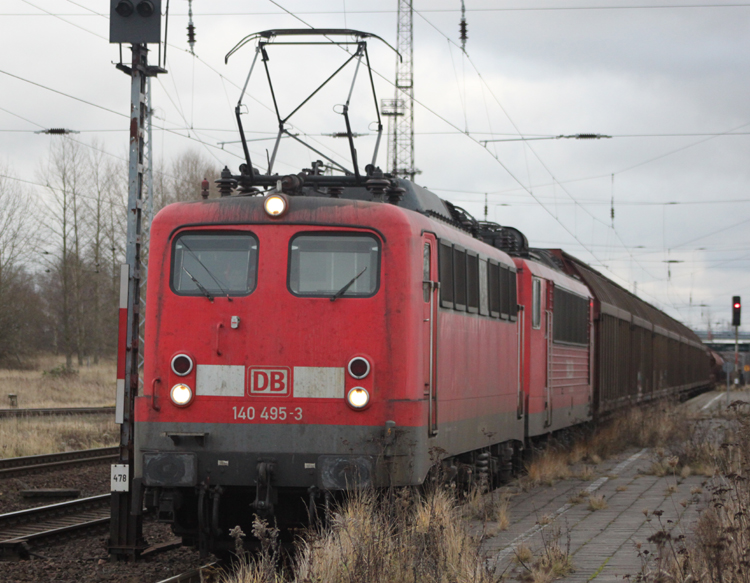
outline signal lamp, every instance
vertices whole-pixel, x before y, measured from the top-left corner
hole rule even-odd
[[[288,201],[287,197],[281,194],[274,194],[267,196],[264,202],[264,209],[269,216],[273,218],[278,218],[284,215],[288,209]]]
[[[741,305],[740,296],[733,296],[733,303],[732,326],[740,326],[741,314]]]
[[[120,16],[126,18],[132,15],[134,11],[134,7],[132,3],[128,0],[120,0],[115,7],[115,12]]]
[[[193,396],[191,388],[187,385],[179,382],[178,384],[174,385],[170,391],[170,397],[174,404],[181,407],[187,406],[191,401]]]
[[[172,358],[171,367],[174,373],[180,376],[185,376],[191,372],[193,368],[193,362],[191,358],[185,354],[179,354]]]
[[[148,0],[143,0],[137,4],[137,8],[138,14],[142,17],[146,18],[152,16],[154,12],[154,6],[152,2]]]
[[[355,409],[360,410],[364,408],[368,405],[370,396],[366,389],[362,387],[354,387],[347,393],[347,401],[350,406]]]
[[[355,357],[349,362],[348,367],[349,374],[353,377],[357,379],[362,379],[366,377],[370,371],[370,366],[369,362],[365,359],[361,357]]]
[[[109,0],[110,6],[110,33],[109,42],[114,43],[157,43],[161,41],[161,12],[162,0]]]

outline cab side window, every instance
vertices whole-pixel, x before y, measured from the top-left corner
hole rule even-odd
[[[534,277],[532,280],[532,329],[539,329],[541,326],[541,279]]]

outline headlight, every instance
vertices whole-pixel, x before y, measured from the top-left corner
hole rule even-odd
[[[347,401],[352,408],[359,409],[363,409],[369,402],[370,396],[366,389],[359,387],[354,387],[348,392],[347,397]]]
[[[188,355],[184,354],[178,354],[172,359],[171,363],[171,367],[174,373],[180,376],[185,376],[191,372],[193,368],[193,361]]]
[[[370,366],[369,362],[365,359],[361,357],[354,357],[348,364],[348,370],[351,376],[357,379],[361,379],[366,377],[370,371]]]
[[[170,394],[171,399],[176,406],[186,406],[192,401],[192,391],[190,387],[185,384],[179,383],[172,387]]]
[[[288,201],[286,197],[280,194],[274,194],[266,197],[264,204],[264,209],[269,216],[275,218],[281,217],[288,210]]]

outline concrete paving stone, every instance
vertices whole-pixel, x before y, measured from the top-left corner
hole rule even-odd
[[[693,476],[683,480],[672,476],[660,477],[642,474],[654,463],[648,452],[642,451],[639,457],[623,467],[622,463],[638,452],[630,452],[597,466],[597,475],[589,481],[570,479],[550,487],[543,486],[515,495],[509,506],[511,528],[485,540],[482,550],[502,569],[512,569],[514,545],[525,544],[537,552],[557,536],[557,544],[569,548],[576,571],[561,581],[567,583],[588,582],[594,574],[596,583],[622,582],[625,574],[635,575],[642,567],[636,548],[636,540],[646,544],[646,539],[663,526],[676,532],[687,532],[691,524],[697,519],[699,506],[690,492],[691,488],[704,483],[705,477]],[[586,487],[595,495],[604,495],[608,508],[595,511],[589,511],[587,500],[575,505],[568,501]],[[545,516],[555,517],[551,524],[543,526],[537,522]],[[661,523],[653,514],[654,510],[662,510]],[[669,486],[677,484],[676,492],[670,492]],[[691,502],[686,506],[679,504],[683,499]],[[612,478],[608,476],[615,468],[617,472]],[[644,508],[649,510],[648,517],[643,512]]]

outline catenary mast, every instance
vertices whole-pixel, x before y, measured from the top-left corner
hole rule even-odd
[[[393,100],[383,100],[383,115],[390,116],[389,125],[388,160],[389,171],[394,175],[412,180],[418,172],[415,168],[414,143],[414,108],[413,45],[413,17],[412,0],[398,0],[397,35],[396,49],[400,55],[396,63],[395,96]]]

